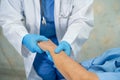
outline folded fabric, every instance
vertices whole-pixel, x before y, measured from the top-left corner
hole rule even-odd
[[[80,64],[89,71],[93,72],[97,74],[100,80],[119,80],[120,78],[120,48],[115,48],[111,49],[102,54],[102,55],[87,61],[81,62]]]

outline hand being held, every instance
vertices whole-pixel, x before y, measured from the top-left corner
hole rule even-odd
[[[56,48],[56,46],[51,40],[47,40],[49,41],[39,42],[38,44],[41,48],[41,49],[45,51],[47,55],[49,60],[52,61],[53,61],[53,60],[50,53],[51,51],[52,50]],[[54,52],[54,51],[53,50],[53,52]]]

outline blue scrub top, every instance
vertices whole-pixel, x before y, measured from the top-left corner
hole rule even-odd
[[[56,44],[58,44],[58,40],[57,40],[55,27],[54,16],[54,0],[42,0],[42,4],[41,7],[42,9],[41,14],[42,14],[42,10],[44,12],[44,14],[45,15],[41,15],[41,21],[40,30],[40,35],[42,35],[50,39]],[[46,24],[42,24],[42,17],[44,16],[46,20]]]

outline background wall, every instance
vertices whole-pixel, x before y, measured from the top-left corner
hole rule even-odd
[[[78,58],[79,56],[78,60],[83,60],[88,59],[92,57],[96,56],[102,53],[108,49],[116,47],[120,47],[120,4],[119,6],[120,0],[94,0],[94,13],[95,21],[94,30],[93,30],[91,35],[89,39],[85,44],[82,49],[81,53],[83,53],[81,54],[83,55],[79,54]]]
[[[120,32],[120,4],[119,6],[120,0],[95,0],[94,5],[94,9],[95,15],[94,13],[95,20],[95,24],[94,29],[91,34],[89,40],[86,42],[81,51],[81,54],[78,54],[78,60],[80,63],[80,61],[88,59],[96,56],[99,55],[108,49],[116,47],[120,47],[120,36],[119,38]],[[2,33],[2,29],[0,27],[0,80],[25,80],[25,76],[23,62],[22,58],[20,56],[7,40],[3,37]]]

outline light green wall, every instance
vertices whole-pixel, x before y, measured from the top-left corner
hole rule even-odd
[[[88,41],[86,42],[81,51],[81,52],[78,56],[78,61],[85,60],[93,57],[99,55],[108,49],[120,46],[120,28],[120,4],[119,6],[120,0],[95,0],[94,5],[94,10],[95,24],[94,29],[91,34]],[[24,71],[22,58],[19,56],[15,50],[8,42],[3,36],[1,31],[2,31],[0,27],[0,78],[1,77],[2,77],[1,75],[7,73],[13,73],[10,75],[16,74],[15,76],[21,75],[22,76],[24,75]],[[16,80],[16,76],[15,79]],[[5,80],[4,78],[3,80]]]
[[[79,54],[79,56],[78,60],[81,61],[79,60],[84,60],[98,55],[102,53],[108,49],[116,47],[120,47],[120,4],[119,6],[120,0],[95,0],[94,5],[94,13],[95,21],[94,30],[93,30],[89,39],[85,44],[82,49],[81,53],[82,55]]]

